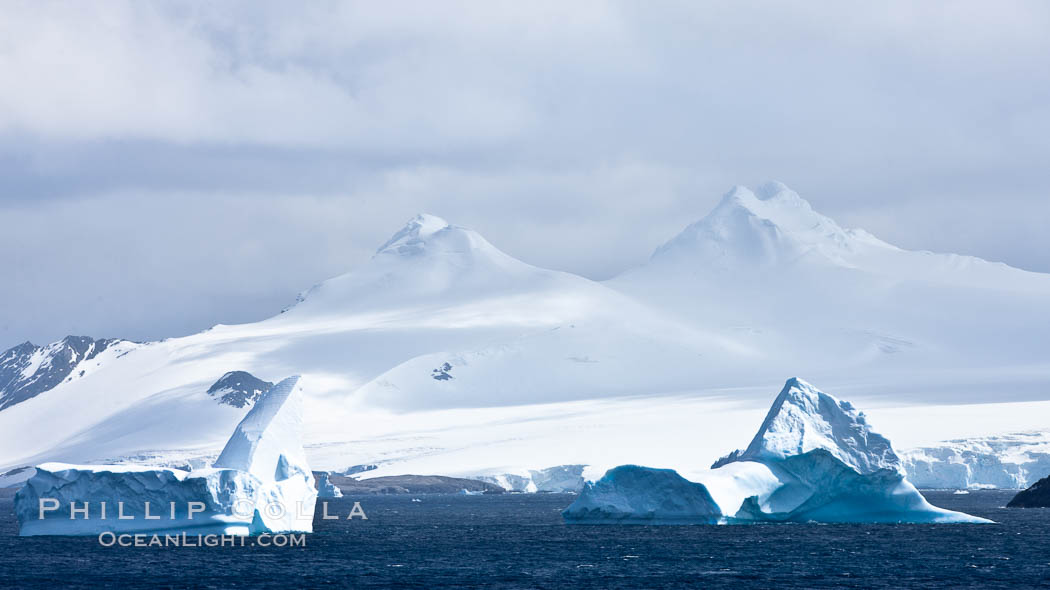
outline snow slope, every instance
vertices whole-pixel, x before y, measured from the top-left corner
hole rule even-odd
[[[308,289],[284,312],[258,323],[216,327],[199,334],[102,352],[92,369],[0,411],[0,473],[47,461],[152,463],[175,467],[213,462],[230,432],[250,408],[222,404],[207,390],[229,372],[244,371],[267,383],[284,374],[301,374],[309,392],[304,408],[306,453],[315,468],[340,471],[362,463],[379,465],[370,476],[418,473],[484,476],[535,488],[534,475],[555,467],[585,465],[588,472],[630,462],[688,469],[709,464],[724,450],[718,440],[758,421],[765,410],[764,393],[785,374],[805,374],[865,405],[900,445],[1047,429],[1035,419],[1050,397],[1050,374],[1041,337],[1050,325],[1050,277],[966,257],[904,251],[857,230],[843,229],[781,184],[756,190],[733,189],[711,213],[657,250],[647,264],[605,284],[529,265],[502,252],[477,233],[427,214],[413,219],[381,246],[367,264]],[[565,483],[576,486],[578,467]],[[955,420],[935,420],[948,411]]]
[[[753,192],[740,186],[728,192],[711,213],[657,249],[648,263],[610,281],[609,285],[679,317],[684,322],[703,325],[714,332],[736,337],[759,357],[761,374],[769,380],[783,374],[806,374],[843,392],[855,387],[921,403],[1010,401],[1047,398],[1050,372],[1043,335],[1050,327],[1050,275],[1028,272],[971,257],[904,250],[883,242],[863,230],[842,228],[784,185],[774,182]]]
[[[352,440],[346,426],[364,411],[495,406],[671,392],[695,381],[697,359],[746,374],[746,351],[725,337],[707,334],[701,327],[682,326],[650,308],[603,285],[569,274],[536,268],[505,255],[474,232],[427,216],[412,220],[362,268],[313,287],[289,310],[261,323],[216,327],[194,336],[144,344],[91,378],[67,383],[0,413],[0,465],[18,466],[56,459],[72,462],[111,460],[131,455],[166,457],[175,462],[216,451],[246,409],[219,405],[206,392],[215,381],[232,370],[246,371],[265,381],[280,373],[302,372],[313,394],[306,410],[311,438],[319,443]],[[435,379],[435,370],[449,363],[448,379]],[[27,432],[24,425],[46,423],[52,428]]]

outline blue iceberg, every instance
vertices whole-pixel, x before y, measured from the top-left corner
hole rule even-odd
[[[238,425],[213,467],[191,471],[123,465],[72,465],[52,462],[41,465],[15,496],[15,511],[20,523],[20,535],[95,535],[103,533],[251,535],[284,532],[311,532],[317,490],[301,444],[303,393],[297,377],[289,377],[264,393]]]
[[[888,439],[873,431],[863,415],[849,403],[837,399],[794,377],[787,381],[749,446],[719,459],[710,470],[689,481],[673,471],[628,465],[611,469],[602,479],[585,487],[576,501],[562,513],[567,523],[647,523],[651,524],[789,522],[852,523],[989,523],[985,519],[932,506],[906,478]]]

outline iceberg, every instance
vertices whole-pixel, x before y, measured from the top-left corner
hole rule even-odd
[[[580,496],[563,514],[564,519],[571,523],[580,522],[614,524],[634,523],[649,524],[716,524],[722,516],[720,509],[704,485],[688,481],[673,470],[644,467],[633,465],[623,465],[610,470],[597,482],[587,484]]]
[[[321,472],[317,478],[317,482],[318,498],[339,498],[343,497],[341,489],[331,481],[329,472]]]
[[[863,413],[857,411],[850,403],[837,399],[794,377],[786,383],[747,449],[735,451],[716,461],[711,469],[696,476],[693,483],[673,471],[634,466],[621,466],[609,471],[600,481],[587,485],[574,503],[562,513],[569,523],[615,522],[688,523],[819,522],[828,523],[986,523],[992,521],[932,506],[906,478],[889,440],[872,430]]]
[[[263,533],[311,532],[317,489],[301,443],[303,393],[297,375],[284,380],[262,395],[239,424],[212,467],[187,471],[177,469],[114,465],[74,465],[50,462],[41,465],[15,496],[15,510],[19,520],[21,536],[50,535],[94,535],[106,532],[121,533],[254,535]]]
[[[485,473],[473,475],[473,479],[495,484],[507,491],[530,493],[544,492],[555,493],[577,493],[586,485],[583,475],[584,469],[588,466],[581,464],[569,464],[550,467],[543,469],[525,469],[512,473]]]

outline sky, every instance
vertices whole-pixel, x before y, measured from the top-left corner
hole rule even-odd
[[[0,349],[28,340],[41,344],[71,334],[148,340],[189,334],[219,323],[254,321],[273,315],[311,285],[360,265],[413,215],[426,211],[480,232],[499,248],[529,263],[603,280],[645,261],[654,248],[709,211],[732,185],[781,180],[843,226],[861,227],[900,247],[975,255],[1035,271],[1050,272],[1050,199],[1046,171],[1050,156],[1050,5],[1043,2],[510,2],[114,2],[5,2],[0,27],[0,275]]]

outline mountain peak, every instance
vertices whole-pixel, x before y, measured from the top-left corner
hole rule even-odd
[[[808,207],[808,202],[806,202],[792,189],[783,183],[776,181],[769,181],[756,188],[755,193],[758,199],[764,201],[774,200],[775,199],[800,201]]]
[[[892,449],[889,441],[881,435],[872,431],[863,413],[859,412],[848,402],[839,400],[798,378],[792,378],[787,381],[771,407],[759,430],[746,450],[736,455],[736,460],[777,460],[819,449],[824,449],[860,473],[869,473],[883,468],[899,469],[900,461]]]
[[[388,252],[406,254],[417,253],[428,239],[439,232],[453,227],[441,217],[429,214],[423,213],[417,215],[407,223],[377,250],[377,254]]]
[[[772,181],[761,185],[753,191],[746,187],[739,185],[735,186],[723,196],[722,200],[709,217],[730,212],[733,208],[741,208],[753,215],[780,225],[805,227],[809,223],[834,223],[833,221],[813,211],[812,206],[796,192],[783,183]]]
[[[294,305],[282,311],[310,309],[329,312],[351,306],[358,310],[368,307],[384,307],[409,300],[442,301],[447,302],[449,297],[475,297],[482,293],[536,284],[540,277],[553,273],[529,265],[508,255],[491,244],[476,231],[450,223],[435,215],[421,214],[410,220],[378,249],[370,261],[358,268],[318,284],[298,296]]]
[[[870,246],[889,246],[864,232],[844,229],[833,220],[815,211],[808,202],[781,182],[768,182],[754,191],[742,186],[734,186],[707,216],[689,226],[654,252],[653,258],[683,256],[691,260],[705,260],[716,267],[735,268],[741,266],[768,266],[810,258],[820,259],[848,267],[850,256],[858,250]]]

